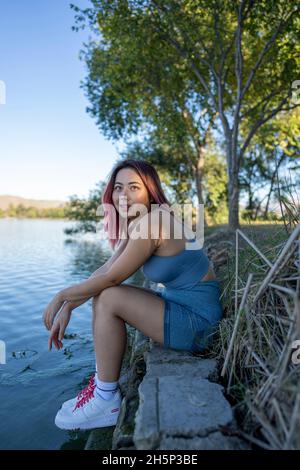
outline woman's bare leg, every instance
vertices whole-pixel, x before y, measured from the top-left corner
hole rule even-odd
[[[95,302],[99,296],[97,296],[93,298],[93,307],[92,328],[93,336],[95,339],[95,329],[96,313]],[[146,292],[149,292],[153,294],[155,291],[152,290],[147,288],[133,285],[134,284],[127,283],[126,285],[134,287],[139,290]],[[96,361],[97,369],[99,372],[100,374],[100,365],[96,357]],[[123,320],[124,326],[125,330],[126,328],[126,326],[124,321]],[[126,333],[127,335],[127,331],[126,329]],[[125,347],[126,349],[126,345],[125,343]],[[121,335],[123,336],[122,332]]]
[[[104,289],[99,296],[93,297],[94,325],[94,344],[97,363],[100,370],[99,379],[108,382],[113,382],[118,380],[126,347],[127,339],[126,323],[132,326],[162,345],[164,341],[164,300],[148,290],[126,285],[120,285]]]
[[[121,319],[105,311],[105,308],[99,308],[99,304],[95,309],[95,302],[93,305],[93,331],[95,352],[98,372],[98,378],[103,381],[109,382],[113,382],[119,379],[123,359],[127,343],[127,332],[125,322]],[[99,364],[103,364],[106,365],[102,368]]]

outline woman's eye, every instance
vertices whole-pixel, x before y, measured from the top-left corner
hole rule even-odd
[[[122,188],[120,186],[116,186],[114,189],[114,190],[118,190]],[[137,186],[131,186],[130,189],[135,188],[135,189],[139,189],[139,187]]]

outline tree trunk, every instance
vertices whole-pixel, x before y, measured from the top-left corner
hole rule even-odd
[[[272,178],[270,188],[267,199],[267,201],[264,211],[264,217],[266,220],[268,216],[269,206],[270,200],[273,189],[273,186],[275,178]]]
[[[275,170],[274,171],[272,175],[270,189],[268,195],[266,206],[264,212],[264,217],[267,218],[268,214],[270,201],[271,195],[273,191],[273,187],[275,182],[275,178],[277,174],[279,167],[281,164],[284,158],[282,155],[281,157],[276,164]]]
[[[228,122],[224,114],[221,111],[221,118],[225,135],[226,149],[227,169],[228,173],[228,200],[229,218],[228,223],[229,225],[228,230],[234,232],[239,226],[239,183],[238,179],[239,173],[239,159],[240,155],[238,155],[237,137],[234,138],[234,135],[237,136],[237,127],[234,132],[229,126]]]
[[[253,212],[254,208],[253,205],[254,207],[253,196],[254,196],[251,190],[251,186],[249,184],[249,191],[248,198],[249,196],[248,203],[248,208],[247,208],[249,212],[251,220],[253,217]]]
[[[228,173],[228,178],[229,216],[229,231],[235,231],[239,226],[239,191],[238,176],[239,170],[237,162],[237,155],[234,155],[234,150],[231,145],[232,141],[227,139],[227,151]]]
[[[198,158],[197,162],[197,165],[195,173],[196,179],[196,186],[197,190],[198,202],[200,204],[204,204],[203,191],[203,173],[205,157],[205,146],[200,143],[198,144],[197,153]],[[207,225],[205,214],[205,211],[204,213],[204,226],[208,226]]]
[[[234,231],[238,228],[239,228],[239,195],[238,180],[237,175],[235,172],[231,178],[230,178],[228,187],[229,191],[229,230]]]

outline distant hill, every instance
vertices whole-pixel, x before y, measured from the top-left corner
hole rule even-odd
[[[33,207],[39,209],[43,209],[63,207],[68,203],[66,201],[56,200],[47,200],[29,199],[17,196],[9,195],[0,195],[0,209],[5,210],[12,204],[13,206],[17,206],[21,204],[25,207]]]

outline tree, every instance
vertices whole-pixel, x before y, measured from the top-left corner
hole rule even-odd
[[[228,220],[228,206],[227,202],[228,196],[228,179],[225,159],[223,155],[217,152],[213,146],[209,146],[207,149],[207,153],[203,175],[204,181],[204,199],[205,209],[207,216],[207,221],[209,225],[216,224],[225,224]]]
[[[76,194],[69,197],[70,200],[66,208],[65,212],[65,216],[70,219],[78,222],[76,226],[72,228],[67,228],[63,230],[67,235],[79,233],[92,232],[96,233],[97,229],[97,208],[101,203],[101,199],[103,191],[106,185],[106,182],[99,182],[94,189],[90,191],[87,199],[83,198],[79,198]]]
[[[161,125],[166,117],[165,108],[172,111],[170,121],[177,124],[184,137],[189,135],[198,150],[198,159],[192,163],[200,184],[198,192],[200,201],[202,197],[202,182],[205,142],[208,126],[218,117],[226,154],[228,178],[229,224],[232,229],[237,228],[239,220],[239,174],[246,151],[258,130],[278,113],[292,109],[298,105],[291,102],[292,83],[297,76],[297,59],[299,27],[299,5],[291,0],[272,0],[257,2],[250,0],[185,0],[181,1],[171,0],[92,0],[93,8],[77,11],[78,26],[87,20],[98,37],[88,45],[84,56],[88,66],[89,72],[84,88],[92,105],[89,110],[102,130],[114,138],[137,134],[138,130]],[[241,124],[245,119],[248,124],[247,132],[241,132]]]
[[[298,108],[290,112],[280,113],[271,121],[261,127],[252,140],[252,144],[248,151],[245,155],[243,168],[240,173],[240,186],[242,190],[248,193],[248,205],[246,210],[251,219],[256,219],[259,214],[266,220],[268,217],[272,195],[274,200],[278,199],[278,186],[285,186],[284,182],[288,171],[291,170],[291,174],[295,176],[291,183],[292,186],[297,187],[296,175],[300,168],[299,137],[300,131],[300,109]],[[264,188],[263,197],[259,196]],[[282,170],[282,176],[280,176],[280,170]]]
[[[190,149],[184,149],[184,146],[177,147],[161,140],[160,142],[156,142],[152,136],[141,142],[135,142],[127,147],[125,151],[121,152],[121,157],[125,159],[130,158],[145,160],[154,166],[159,172],[163,188],[168,198],[172,204],[175,203],[181,204],[189,202],[194,198],[196,193],[195,189],[191,184],[193,177],[192,169],[187,159],[185,159],[186,153],[190,154]],[[166,161],[169,164],[166,166]]]
[[[153,164],[164,174],[168,171],[174,186],[178,187],[177,200],[182,199],[179,190],[186,186],[184,196],[196,193],[199,203],[203,203],[203,171],[207,138],[216,116],[211,110],[205,96],[193,91],[191,85],[192,73],[184,67],[184,62],[171,47],[161,49],[161,41],[157,35],[149,35],[143,24],[135,23],[128,27],[122,8],[126,9],[125,3],[120,2],[120,10],[116,13],[117,19],[120,23],[116,24],[116,17],[108,18],[103,11],[111,6],[106,3],[103,7],[97,2],[94,10],[84,10],[81,19],[86,15],[92,29],[97,17],[101,32],[96,33],[102,38],[97,43],[91,42],[81,56],[88,63],[89,75],[82,85],[92,105],[87,110],[95,119],[102,132],[113,139],[123,138],[129,145],[127,155],[134,150],[135,154],[148,154]],[[139,130],[144,141],[129,142],[130,137],[138,135]],[[77,12],[81,10],[73,6]]]

